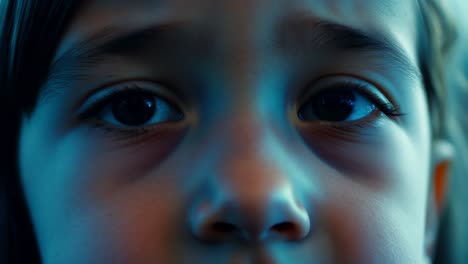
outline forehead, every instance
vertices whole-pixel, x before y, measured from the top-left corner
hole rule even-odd
[[[367,32],[381,32],[393,39],[409,52],[409,57],[414,56],[411,51],[414,47],[418,33],[418,5],[416,0],[270,0],[118,0],[91,0],[82,5],[66,34],[64,41],[66,46],[106,27],[137,28],[169,20],[186,20],[202,26],[207,29],[211,27],[213,35],[222,32],[229,35],[234,29],[238,35],[242,30],[249,31],[250,36],[263,34],[262,31],[268,31],[268,24],[277,24],[284,20],[305,16],[317,21],[323,20],[352,27]]]
[[[218,10],[227,8],[231,11],[246,9],[259,8],[269,9],[281,6],[283,11],[285,7],[297,8],[304,7],[312,9],[315,11],[323,12],[327,10],[338,13],[349,14],[355,11],[367,11],[384,14],[404,16],[408,13],[408,7],[413,6],[418,1],[414,0],[376,0],[372,1],[364,0],[135,0],[131,1],[125,0],[89,0],[85,2],[87,7],[92,8],[103,8],[122,9],[145,7],[148,12],[152,8],[180,8],[180,11],[195,11],[198,9],[209,8]]]

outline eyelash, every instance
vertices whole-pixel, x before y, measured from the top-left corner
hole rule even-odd
[[[335,83],[333,85],[327,86],[326,90],[331,90],[335,89],[339,91],[349,90],[354,91],[359,93],[371,102],[385,115],[390,118],[397,118],[406,114],[399,111],[392,103],[386,102],[374,93],[369,91],[368,85],[351,81],[345,81],[347,82]],[[305,98],[308,98],[300,104],[301,106],[306,103],[314,97],[317,93],[317,92],[312,95],[309,95]],[[358,121],[353,121],[349,122],[343,122],[346,123],[354,123],[353,126],[361,126],[362,129],[362,124],[359,124]],[[343,126],[341,125],[333,125],[336,126]]]

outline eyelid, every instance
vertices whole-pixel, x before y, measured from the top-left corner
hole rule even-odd
[[[105,86],[101,89],[97,89],[97,91],[87,96],[83,101],[84,101],[79,107],[77,111],[78,112],[78,116],[82,116],[103,104],[114,95],[127,91],[136,92],[147,93],[156,96],[174,106],[182,110],[183,105],[177,97],[170,93],[167,88],[164,88],[164,86],[153,82],[141,81],[128,81],[115,84],[116,85]]]
[[[382,104],[389,104],[398,110],[400,108],[392,102],[383,92],[370,82],[355,77],[343,76],[328,76],[319,79],[309,84],[306,88],[303,93],[299,94],[299,98],[300,99],[296,100],[299,108],[301,106],[309,100],[315,95],[325,90],[332,89],[344,88],[349,87],[353,87],[353,91],[360,92],[362,96],[363,96],[372,101],[377,100],[377,103]]]

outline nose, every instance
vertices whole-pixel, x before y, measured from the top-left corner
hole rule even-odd
[[[245,241],[256,242],[276,240],[277,241],[298,241],[304,239],[308,234],[310,230],[310,218],[306,209],[295,198],[291,189],[286,187],[270,191],[268,194],[259,190],[258,186],[252,185],[246,185],[240,188],[244,190],[236,194],[232,192],[222,193],[218,193],[218,197],[202,201],[193,212],[191,216],[191,222],[192,232],[196,238],[204,242],[219,243],[233,241]]]
[[[188,220],[193,235],[200,241],[216,243],[222,243],[236,241],[262,242],[271,241],[279,241],[286,242],[303,240],[310,233],[312,220],[310,216],[311,208],[307,202],[310,198],[310,190],[304,184],[304,171],[292,156],[288,139],[280,134],[272,133],[273,129],[256,118],[255,111],[249,113],[236,115],[224,123],[219,122],[219,128],[214,128],[213,133],[217,136],[210,138],[209,143],[203,145],[203,153],[198,153],[195,166],[192,171],[194,178],[204,180],[197,180],[196,194],[191,201]]]
[[[204,171],[212,175],[203,185],[199,195],[192,203],[189,219],[192,233],[197,239],[205,242],[220,243],[231,241],[249,241],[253,242],[266,241],[298,241],[303,239],[309,234],[311,227],[311,218],[299,186],[293,182],[295,170],[290,168],[294,166],[283,166],[290,161],[274,159],[275,154],[253,150],[256,146],[261,149],[259,145],[260,137],[243,137],[250,142],[256,141],[256,144],[247,145],[243,144],[226,156],[219,155],[215,158],[207,154],[209,160],[217,162],[218,167],[210,163]],[[285,157],[283,152],[278,156]]]

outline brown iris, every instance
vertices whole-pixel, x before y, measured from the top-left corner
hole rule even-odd
[[[135,126],[142,125],[149,121],[156,111],[156,106],[154,96],[145,94],[137,94],[127,94],[119,96],[113,100],[112,105],[112,112],[116,120],[120,122],[125,125],[131,126]]]
[[[350,116],[354,109],[355,105],[356,99],[355,95],[353,91],[333,90],[330,90],[321,92],[314,96],[305,104],[300,108],[298,115],[301,120],[305,120],[316,119],[326,121],[333,121],[337,122],[346,120]]]

